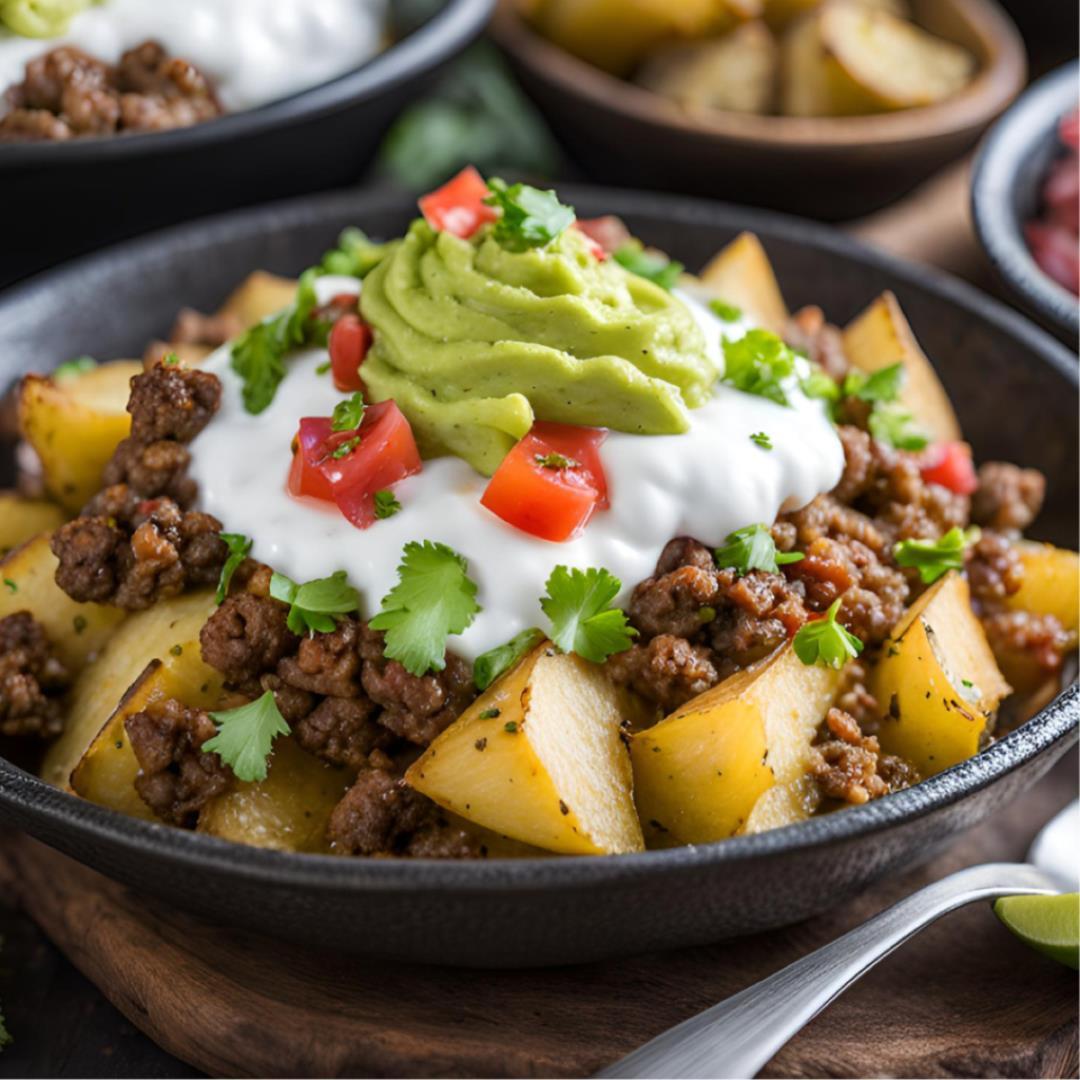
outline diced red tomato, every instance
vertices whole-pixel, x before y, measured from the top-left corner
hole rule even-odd
[[[301,494],[332,499],[349,521],[359,528],[365,528],[375,520],[374,494],[421,470],[421,460],[409,423],[393,400],[367,407],[360,427],[354,430],[334,432],[329,418],[305,418],[300,421],[298,456],[304,457],[302,470],[294,461],[293,470],[300,473],[297,484]],[[358,442],[340,457],[334,457],[334,451],[358,438]],[[290,491],[294,491],[290,472]],[[319,494],[328,490],[330,495]]]
[[[1062,117],[1059,126],[1059,137],[1064,144],[1075,151],[1080,151],[1080,108]]]
[[[469,165],[443,186],[417,200],[419,208],[430,226],[437,231],[444,231],[463,238],[468,238],[484,223],[494,221],[498,215],[495,207],[487,205],[483,202],[490,194],[487,185],[475,167]]]
[[[482,504],[502,519],[520,530],[547,540],[561,542],[578,535],[595,511],[608,507],[607,485],[598,449],[608,433],[601,429],[538,421],[510,452],[492,477],[481,499]],[[564,467],[558,466],[558,455],[571,463]]]
[[[607,215],[596,218],[575,220],[574,227],[586,235],[603,254],[593,253],[602,259],[613,253],[631,239],[631,234],[621,219],[614,215]]]
[[[960,494],[972,494],[978,486],[970,445],[963,442],[954,441],[938,443],[928,449],[923,455],[920,467],[921,476],[925,482],[939,485]]]
[[[1025,235],[1033,257],[1042,270],[1051,278],[1073,293],[1080,293],[1080,251],[1076,238],[1064,227],[1037,221],[1028,221],[1024,227]]]
[[[371,328],[357,315],[350,313],[341,316],[334,324],[328,340],[332,374],[335,387],[341,392],[351,392],[364,389],[359,370],[373,339]]]

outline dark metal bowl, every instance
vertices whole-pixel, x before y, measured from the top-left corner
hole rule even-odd
[[[0,144],[0,186],[6,210],[0,248],[0,285],[105,244],[201,215],[306,192],[336,188],[356,180],[371,161],[384,131],[399,111],[423,89],[438,70],[461,51],[484,29],[495,0],[395,0],[391,7],[399,40],[357,69],[331,81],[255,109],[240,111],[195,126],[164,132],[81,139],[68,142]]]
[[[789,923],[822,911],[875,879],[927,858],[961,831],[994,813],[1042,776],[1076,739],[1080,696],[1073,685],[1037,716],[975,757],[905,792],[777,831],[712,844],[636,855],[477,862],[340,858],[269,852],[120,816],[52,788],[0,759],[0,814],[5,820],[113,877],[203,915],[294,940],[428,962],[489,966],[557,964],[710,941]],[[885,288],[894,289],[929,354],[935,358],[979,458],[998,457],[1038,467],[1048,475],[1051,489],[1040,533],[1071,544],[1077,533],[1077,369],[1066,350],[1023,318],[945,275],[874,252],[827,228],[776,215],[680,198],[581,188],[564,190],[582,214],[620,213],[642,237],[696,268],[742,228],[763,238],[791,303],[820,302],[834,319],[844,322]],[[211,310],[246,272],[258,267],[292,274],[315,260],[347,223],[384,237],[402,231],[414,208],[399,196],[339,194],[250,210],[133,242],[41,277],[0,298],[0,374],[47,367],[74,354],[135,355],[146,339],[166,331],[181,303]]]
[[[1057,133],[1060,119],[1078,105],[1079,62],[1072,62],[1043,77],[1031,86],[991,129],[978,153],[973,174],[971,198],[973,218],[981,244],[1003,284],[1034,317],[1075,348],[1080,330],[1080,299],[1046,275],[1031,256],[1021,226],[1039,210],[1041,185],[1053,161],[1063,152]]]

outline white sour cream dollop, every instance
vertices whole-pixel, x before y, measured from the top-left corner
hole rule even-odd
[[[192,63],[211,79],[222,103],[229,112],[252,108],[334,79],[369,59],[382,45],[388,0],[108,0],[75,16],[63,36],[46,40],[24,38],[0,28],[0,91],[23,78],[26,62],[61,44],[75,45],[104,62],[115,63],[124,51],[151,38],[161,43],[167,51]]]
[[[673,537],[687,535],[716,546],[732,531],[755,522],[771,524],[781,509],[796,509],[835,486],[844,465],[841,444],[820,403],[793,391],[791,408],[720,385],[711,401],[691,414],[690,431],[674,436],[637,436],[611,431],[600,449],[612,507],[595,515],[578,538],[556,544],[529,536],[504,523],[479,503],[488,480],[456,457],[426,461],[421,473],[395,486],[403,510],[363,531],[355,528],[334,508],[294,499],[286,491],[291,442],[302,416],[328,416],[341,397],[328,375],[315,372],[328,358],[325,349],[304,350],[289,358],[287,374],[269,408],[255,417],[244,410],[239,379],[230,371],[227,346],[205,364],[223,383],[221,411],[192,444],[191,476],[199,483],[199,507],[221,519],[226,529],[254,538],[253,555],[300,583],[344,569],[363,597],[363,613],[372,615],[396,580],[402,549],[407,542],[429,540],[448,545],[467,559],[482,610],[464,634],[450,639],[449,647],[470,660],[530,626],[546,627],[539,601],[554,566],[605,567],[624,584],[618,603],[624,603],[635,584],[651,575],[663,546]],[[720,354],[721,335],[735,339],[747,326],[723,322],[685,293],[678,293],[700,322],[715,358]],[[318,283],[321,300],[357,285],[353,279],[325,278]],[[774,448],[764,451],[749,436],[766,433]]]

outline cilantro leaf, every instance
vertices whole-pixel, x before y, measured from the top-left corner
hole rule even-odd
[[[661,252],[644,249],[640,241],[632,240],[623,245],[614,252],[614,260],[630,273],[648,280],[668,291],[675,285],[684,269],[683,264],[669,259]]]
[[[442,543],[412,541],[406,544],[398,571],[399,581],[383,599],[381,611],[369,622],[372,628],[385,631],[385,655],[400,662],[413,675],[422,676],[430,670],[439,671],[445,667],[446,640],[449,635],[462,633],[472,622],[480,608],[475,599],[477,588],[467,575],[467,564],[463,557]]]
[[[750,434],[750,440],[759,447],[770,452],[774,447],[770,437],[767,433],[761,432]]]
[[[723,340],[725,363],[724,382],[743,392],[763,397],[785,406],[790,405],[783,382],[795,374],[795,354],[775,333],[755,328],[734,341]]]
[[[907,539],[896,544],[893,553],[897,564],[903,567],[917,568],[923,584],[931,584],[952,569],[962,569],[964,564],[964,552],[969,543],[974,542],[975,535],[970,536],[958,527],[953,527],[939,539]]]
[[[332,632],[336,626],[336,617],[350,614],[358,609],[360,600],[357,590],[347,583],[345,571],[339,571],[328,577],[318,579],[299,585],[286,576],[275,571],[272,575],[269,590],[272,597],[290,605],[286,626],[294,633],[300,635],[310,632]]]
[[[221,605],[224,601],[228,593],[230,584],[235,571],[242,563],[252,548],[252,540],[241,534],[219,533],[220,538],[227,544],[229,554],[222,568],[216,594],[216,604]]]
[[[724,545],[715,551],[715,561],[720,568],[734,568],[741,576],[755,569],[771,573],[779,573],[779,566],[803,560],[804,556],[801,552],[782,553],[777,551],[770,529],[765,524],[752,524],[729,534]]]
[[[348,276],[363,279],[386,255],[392,247],[393,243],[379,243],[372,241],[360,228],[348,227],[340,234],[337,247],[325,252],[319,266],[320,271],[328,274]]]
[[[97,366],[97,362],[92,356],[82,355],[61,363],[53,372],[51,377],[55,380],[61,380],[77,377],[91,370]]]
[[[838,383],[817,365],[805,378],[800,381],[800,387],[805,396],[809,398],[823,400],[828,404],[830,415],[834,411],[833,407],[839,402],[842,395],[841,388]]]
[[[545,635],[538,628],[529,628],[518,634],[509,641],[478,656],[474,664],[474,683],[477,689],[482,691],[488,688],[498,677],[511,668],[522,658],[544,640]]]
[[[867,421],[868,430],[874,439],[897,449],[913,451],[925,448],[929,442],[929,437],[915,426],[915,420],[910,412],[898,403],[876,403]]]
[[[332,414],[331,429],[335,432],[354,430],[358,428],[362,421],[366,407],[362,392],[356,391],[348,398],[335,405]]]
[[[494,178],[487,183],[491,194],[485,199],[486,203],[501,210],[501,215],[493,226],[493,237],[507,251],[520,253],[532,248],[544,247],[560,236],[575,220],[574,208],[561,204],[555,191],[538,189],[522,183],[507,185],[502,179]]]
[[[741,308],[720,299],[711,299],[708,305],[711,311],[721,320],[728,323],[740,320],[743,316],[743,312]]]
[[[800,661],[807,666],[817,664],[837,669],[842,668],[847,661],[858,656],[863,651],[863,643],[836,620],[842,598],[837,598],[829,608],[824,618],[805,623],[793,637],[792,646]]]
[[[374,499],[374,512],[377,519],[385,519],[391,517],[403,508],[391,489],[384,489],[375,492]]]
[[[540,601],[543,610],[552,623],[551,641],[563,652],[573,652],[585,659],[601,664],[609,656],[629,649],[638,632],[628,624],[625,611],[608,606],[621,589],[621,582],[605,569],[590,568],[584,571],[559,565],[552,572],[546,584],[546,594]]]
[[[843,392],[845,396],[853,396],[867,402],[880,402],[885,403],[895,401],[899,395],[906,380],[906,370],[902,362],[898,362],[873,372],[870,376],[858,371],[851,371],[845,377]]]
[[[230,766],[237,778],[243,781],[254,782],[265,780],[267,773],[267,759],[271,752],[274,739],[289,732],[289,727],[281,715],[272,692],[268,690],[259,698],[247,704],[231,710],[209,714],[218,726],[217,734],[202,744],[202,751],[216,753],[224,763]]]

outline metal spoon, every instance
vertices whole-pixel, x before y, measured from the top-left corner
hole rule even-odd
[[[1080,803],[1073,802],[1043,827],[1028,851],[1026,864],[984,864],[961,870],[907,897],[831,943],[798,960],[773,975],[672,1028],[599,1073],[597,1077],[727,1078],[752,1077],[801,1029],[843,991],[911,936],[948,912],[975,901],[1017,894],[1048,894],[1078,890],[1080,839]]]

